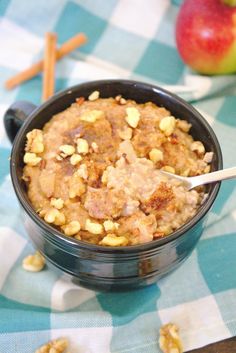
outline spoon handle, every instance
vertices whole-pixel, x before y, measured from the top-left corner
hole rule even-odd
[[[220,181],[228,179],[236,178],[236,167],[231,167],[233,168],[228,168],[226,169],[213,172],[205,174],[199,176],[191,177],[191,183],[193,186],[191,187],[195,187],[199,185],[208,184],[208,183]]]

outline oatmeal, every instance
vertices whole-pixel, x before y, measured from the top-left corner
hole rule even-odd
[[[34,129],[26,135],[23,178],[27,185],[28,197],[39,216],[69,237],[104,246],[123,246],[145,243],[168,235],[180,227],[195,215],[204,198],[204,187],[187,191],[183,184],[162,174],[161,170],[184,176],[192,176],[209,172],[213,155],[211,151],[206,152],[203,144],[199,141],[194,141],[190,133],[191,125],[186,121],[175,118],[169,111],[152,103],[139,104],[134,101],[118,96],[114,98],[100,98],[100,93],[96,91],[91,93],[87,99],[80,97],[66,110],[52,117],[42,130]]]

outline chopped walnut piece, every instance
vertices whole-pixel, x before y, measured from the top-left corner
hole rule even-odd
[[[119,102],[122,96],[121,95],[117,95],[115,98],[116,101]]]
[[[184,132],[189,132],[190,129],[192,125],[186,121],[184,120],[180,120],[178,119],[176,123],[177,127]]]
[[[82,178],[82,179],[87,180],[88,176],[88,172],[87,165],[85,164],[81,164],[79,167],[79,168],[76,173],[78,173],[76,174]]]
[[[78,154],[73,154],[70,158],[70,163],[73,165],[77,165],[82,159],[82,157]]]
[[[40,161],[43,159],[40,157],[36,157],[38,156],[34,153],[28,152],[26,152],[24,156],[24,163],[30,166],[35,166],[40,163]]]
[[[119,223],[111,221],[112,220],[106,220],[105,222],[104,220],[103,226],[104,224],[104,228],[106,232],[109,231],[114,231],[118,229],[119,227]]]
[[[26,134],[27,141],[25,150],[28,152],[37,153],[42,153],[44,150],[43,138],[43,134],[42,130],[37,129],[33,129],[33,130]]]
[[[80,231],[81,227],[79,222],[77,221],[71,221],[71,222],[61,228],[64,230],[65,235],[70,236],[72,236],[76,234]]]
[[[164,166],[160,169],[164,171],[165,171],[169,173],[175,174],[175,169],[173,167],[166,165],[168,166]]]
[[[57,155],[56,158],[57,161],[62,161],[63,159],[64,158],[60,155]]]
[[[164,117],[160,122],[159,127],[161,131],[163,131],[166,136],[170,136],[173,132],[175,128],[176,123],[176,119],[172,116],[166,116],[168,117]]]
[[[121,97],[120,102],[119,100],[120,105],[124,105],[128,102],[127,101],[125,98]]]
[[[85,230],[87,230],[89,232],[93,234],[102,234],[103,232],[103,228],[102,224],[94,222],[93,222],[89,219],[87,219],[86,222],[85,226]]]
[[[62,159],[63,159],[67,157],[68,157],[68,155],[62,152],[61,151],[60,156]]]
[[[127,114],[125,118],[127,122],[132,128],[136,128],[138,125],[140,118],[140,113],[138,109],[134,107],[129,107],[127,108],[126,109],[126,114]]]
[[[71,145],[63,145],[59,147],[59,149],[64,155],[69,156],[73,155],[75,152],[75,147]]]
[[[128,241],[126,237],[124,236],[117,236],[114,234],[107,234],[99,243],[100,245],[111,246],[126,246],[128,243]]]
[[[119,95],[115,97],[115,99],[119,104],[123,105],[127,103],[127,100],[120,95]]]
[[[98,119],[102,118],[105,115],[103,111],[99,110],[88,110],[90,111],[86,111],[80,116],[80,120],[88,122],[93,123]]]
[[[95,91],[91,93],[88,98],[89,101],[94,101],[98,99],[100,94],[100,92],[99,91]]]
[[[127,100],[120,95],[119,95],[115,97],[115,100],[121,105],[125,105],[127,102]]]
[[[195,152],[200,155],[205,153],[205,148],[203,144],[201,143],[203,142],[198,141],[194,141],[191,145],[191,150]]]
[[[22,266],[26,271],[34,272],[38,272],[40,271],[44,268],[45,264],[45,260],[43,256],[38,252],[40,251],[36,251],[35,254],[31,255],[29,255],[23,259]]]
[[[50,341],[39,348],[34,352],[36,353],[65,353],[65,351],[68,347],[68,340],[63,338],[58,338],[60,339],[57,339]]]
[[[161,150],[154,148],[149,152],[149,157],[152,162],[155,163],[156,163],[163,160],[163,152]]]
[[[83,154],[87,154],[89,150],[89,147],[88,143],[85,139],[79,138],[76,140],[77,146],[77,152]]]
[[[163,353],[183,353],[183,345],[178,333],[179,329],[178,328],[175,324],[169,323],[160,328],[160,332],[159,345]]]
[[[63,208],[64,204],[64,200],[63,200],[60,198],[53,198],[50,200],[50,204],[53,208],[54,207],[59,210]]]
[[[48,211],[47,211],[44,217],[44,220],[48,223],[52,223],[59,226],[64,225],[66,220],[65,219],[65,215],[57,209],[56,208],[52,208]]]
[[[212,152],[206,152],[204,156],[203,161],[207,163],[211,163],[213,158],[214,153]]]

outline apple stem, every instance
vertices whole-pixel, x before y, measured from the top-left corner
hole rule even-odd
[[[225,5],[232,6],[230,7],[236,6],[236,0],[222,0],[222,1]]]

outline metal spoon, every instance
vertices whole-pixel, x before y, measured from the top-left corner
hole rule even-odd
[[[236,178],[236,167],[226,169],[217,171],[192,177],[185,177],[170,173],[169,172],[161,171],[160,172],[166,175],[170,178],[178,180],[182,182],[188,190],[190,190],[200,185],[202,185],[215,182],[233,178]]]

